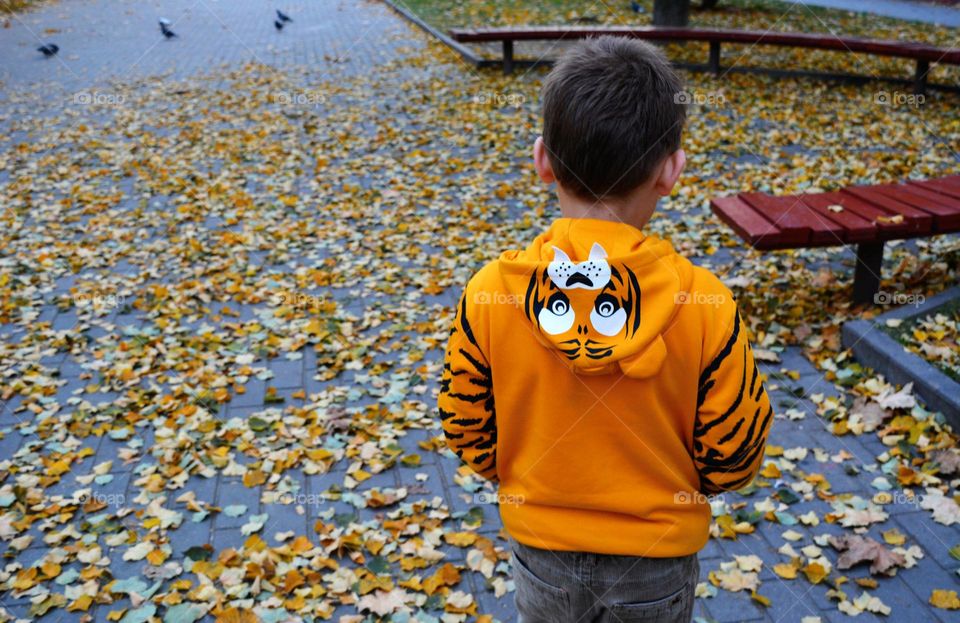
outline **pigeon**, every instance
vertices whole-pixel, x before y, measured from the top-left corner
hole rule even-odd
[[[59,47],[55,44],[49,43],[41,46],[36,49],[46,57],[51,57],[57,54]]]
[[[274,20],[274,25],[277,31],[282,31],[284,24],[283,22],[279,20]]]
[[[276,13],[280,22],[292,22],[293,20],[287,15],[280,10],[278,9],[277,8]]]
[[[177,37],[176,33],[169,29],[168,24],[165,20],[160,20],[160,28],[162,33],[165,38],[169,39]]]

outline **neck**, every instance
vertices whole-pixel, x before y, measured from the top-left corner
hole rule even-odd
[[[590,201],[570,194],[558,187],[558,196],[562,216],[566,218],[585,218],[610,221],[622,223],[641,229],[648,223],[657,205],[657,195],[650,193],[635,193],[622,199],[597,199]]]

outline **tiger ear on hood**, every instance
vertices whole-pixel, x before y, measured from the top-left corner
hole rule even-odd
[[[588,261],[595,261],[602,260],[606,259],[608,255],[606,251],[598,242],[594,242],[589,253]]]
[[[556,246],[553,246],[554,256],[551,263],[572,263],[569,257],[563,250]]]

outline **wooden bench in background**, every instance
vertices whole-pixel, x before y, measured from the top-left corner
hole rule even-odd
[[[921,43],[864,39],[824,33],[797,33],[694,28],[613,26],[593,27],[542,26],[537,27],[454,29],[449,32],[454,41],[465,43],[502,42],[503,73],[512,73],[514,66],[514,42],[520,41],[580,39],[605,35],[625,36],[657,41],[700,41],[709,43],[709,56],[708,69],[718,75],[721,73],[721,44],[766,45],[820,49],[913,59],[916,63],[913,83],[914,93],[921,94],[925,92],[930,64],[937,63],[960,65],[960,49],[943,48]]]
[[[775,196],[756,192],[712,199],[711,208],[718,217],[754,248],[762,250],[858,245],[853,294],[855,303],[873,303],[879,288],[884,241],[922,237],[960,231],[960,174],[932,180],[868,186],[850,186],[836,192]]]

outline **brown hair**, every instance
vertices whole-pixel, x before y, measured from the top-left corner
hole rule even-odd
[[[621,197],[647,181],[664,158],[678,149],[686,115],[681,82],[665,57],[658,49],[640,40],[622,37],[604,36],[580,41],[561,58],[545,80],[542,90],[543,138],[554,174],[564,189],[582,198]]]

